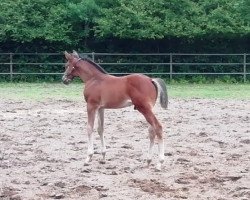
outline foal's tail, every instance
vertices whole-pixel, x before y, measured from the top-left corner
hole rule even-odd
[[[168,97],[166,85],[164,80],[159,78],[155,78],[153,79],[152,80],[153,84],[156,86],[158,93],[159,98],[160,96],[160,103],[162,108],[167,109],[168,105]]]

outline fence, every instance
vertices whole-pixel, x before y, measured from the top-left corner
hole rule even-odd
[[[129,74],[134,72],[138,73],[142,73],[150,75],[163,75],[168,76],[171,80],[174,76],[181,75],[241,75],[245,83],[247,81],[250,70],[248,66],[250,65],[250,54],[245,53],[243,54],[187,54],[177,53],[141,54],[111,53],[96,53],[82,53],[81,56],[89,56],[96,62],[106,68],[105,66],[123,66],[124,72],[116,72],[108,71],[112,74]],[[57,53],[0,53],[0,75],[5,75],[9,76],[11,81],[12,81],[15,75],[62,75],[64,68],[64,58],[63,54]],[[30,72],[20,70],[20,65],[22,69],[28,66],[37,66],[36,71]],[[144,66],[143,71],[135,71],[139,66]],[[46,66],[47,72],[41,72],[40,68]],[[147,72],[148,67],[156,66],[155,70],[150,70]],[[234,69],[230,71],[224,70],[231,66]],[[223,71],[216,70],[217,67],[223,68]],[[53,71],[52,66],[59,66]],[[48,57],[58,57],[55,59],[48,59]],[[140,61],[149,59],[151,62]],[[129,66],[134,66],[132,72]],[[158,62],[152,62],[152,60],[156,60]],[[188,66],[192,69],[187,70]],[[211,71],[206,70],[210,67]],[[158,57],[157,60],[153,58]],[[126,58],[130,57],[130,59]]]

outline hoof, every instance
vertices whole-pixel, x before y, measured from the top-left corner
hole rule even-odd
[[[89,164],[92,160],[92,156],[94,155],[91,155],[87,157],[84,163],[84,166],[89,166]]]
[[[152,161],[152,159],[147,159],[147,166],[149,167]]]
[[[104,152],[102,152],[102,155],[104,161],[106,156],[106,151]]]
[[[158,163],[155,170],[157,171],[155,172],[160,172],[162,169],[161,163]]]
[[[156,167],[156,171],[161,171],[162,170],[162,166],[164,162],[164,159],[162,159],[158,162],[160,163],[157,163]]]
[[[106,164],[106,161],[104,160],[100,160],[99,163],[102,164]]]

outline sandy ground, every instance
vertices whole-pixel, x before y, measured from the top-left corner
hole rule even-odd
[[[142,116],[131,107],[123,109],[105,111],[105,134],[108,150],[106,164],[101,164],[100,141],[95,130],[95,154],[90,166],[83,166],[87,151],[86,122],[86,106],[84,102],[47,100],[37,102],[33,101],[19,101],[0,99],[0,199],[87,199],[124,200],[137,199],[141,200],[150,199],[202,199],[221,200],[238,199],[245,200],[250,199],[250,101],[230,100],[217,100],[195,99],[186,100],[180,99],[171,99],[169,109],[164,111],[159,107],[155,107],[155,112],[162,123],[165,133],[165,161],[162,172],[157,172],[154,165],[157,161],[157,145],[154,149],[154,159],[150,168],[146,168],[146,159],[149,142],[147,131],[147,124]]]

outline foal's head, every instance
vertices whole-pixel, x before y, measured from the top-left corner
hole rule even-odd
[[[72,51],[74,52],[71,54],[69,54],[69,53],[65,51],[65,57],[67,60],[66,64],[65,65],[65,70],[64,74],[62,78],[62,80],[64,84],[68,84],[72,81],[74,77],[79,76],[78,72],[76,68],[76,65],[79,60],[81,60],[81,59],[76,51]]]

